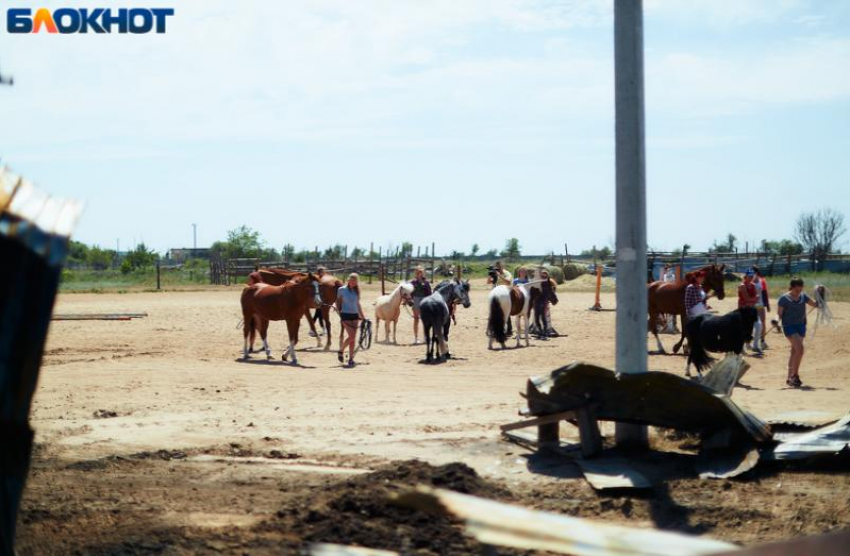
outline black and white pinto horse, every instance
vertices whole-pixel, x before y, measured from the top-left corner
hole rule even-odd
[[[540,291],[532,282],[513,286],[497,285],[490,292],[488,296],[489,307],[488,328],[489,344],[487,349],[493,349],[493,341],[496,340],[504,350],[507,338],[512,335],[511,317],[516,317],[516,346],[520,348],[522,335],[524,331],[526,347],[530,344],[529,339],[529,319],[532,306]],[[522,324],[524,318],[524,327]]]
[[[423,325],[426,342],[426,362],[432,362],[434,358],[434,347],[437,351],[436,357],[438,361],[444,356],[446,360],[451,356],[448,350],[448,335],[451,322],[451,312],[450,307],[457,303],[462,304],[464,308],[470,307],[469,290],[470,286],[468,281],[446,281],[438,285],[430,296],[424,298],[420,303],[420,318]]]
[[[705,313],[689,320],[685,326],[686,335],[690,349],[688,356],[686,368],[686,376],[690,377],[690,364],[694,364],[700,377],[702,377],[702,370],[710,366],[714,360],[707,352],[741,354],[746,343],[752,340],[754,324],[758,318],[757,310],[753,307],[745,307],[730,312],[722,316],[715,316]]]

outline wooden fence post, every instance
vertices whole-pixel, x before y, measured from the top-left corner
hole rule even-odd
[[[432,242],[431,251],[431,279],[432,283],[434,281],[435,271],[435,242]]]
[[[161,264],[159,259],[157,259],[156,264],[156,289],[159,290],[161,289]]]

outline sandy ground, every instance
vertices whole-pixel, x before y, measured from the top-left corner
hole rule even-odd
[[[302,325],[298,367],[280,362],[286,326],[272,322],[270,338],[275,361],[256,353],[248,363],[240,360],[242,346],[238,286],[199,292],[62,295],[55,312],[147,312],[149,317],[130,321],[64,321],[52,323],[33,416],[38,446],[19,536],[20,554],[65,553],[137,554],[231,552],[259,553],[326,537],[292,536],[256,529],[297,493],[305,495],[357,472],[402,460],[419,459],[435,466],[461,461],[520,503],[580,515],[599,515],[642,525],[648,524],[750,543],[850,525],[848,473],[831,470],[814,473],[775,470],[753,482],[687,481],[660,494],[666,513],[657,511],[652,498],[632,501],[599,499],[570,466],[549,462],[542,473],[522,449],[499,440],[498,425],[516,420],[526,379],[578,359],[613,368],[615,311],[591,312],[592,293],[563,292],[552,316],[557,329],[568,336],[505,350],[487,350],[485,286],[475,284],[470,309],[460,309],[449,343],[455,359],[439,365],[424,365],[425,347],[412,345],[412,317],[402,312],[398,345],[384,345],[382,329],[370,351],[358,354],[358,367],[343,370],[334,351],[321,351]],[[833,304],[837,328],[822,328],[809,338],[801,376],[807,387],[801,390],[784,387],[788,344],[779,334],[769,334],[770,349],[763,359],[750,358],[751,368],[733,398],[763,419],[799,411],[814,419],[842,415],[850,409],[850,374],[847,369],[849,304]],[[683,356],[650,356],[649,368],[684,374]],[[180,530],[146,546],[138,535],[150,530]],[[364,308],[370,315],[377,288],[365,286]],[[720,312],[733,309],[733,300],[712,303]],[[602,307],[614,309],[614,294],[603,294]],[[457,553],[459,549],[429,548],[434,553]],[[675,337],[663,334],[662,340],[670,350]],[[702,519],[698,505],[712,518]],[[562,436],[576,436],[568,426]]]

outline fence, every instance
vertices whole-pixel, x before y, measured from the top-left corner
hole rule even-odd
[[[726,265],[727,270],[740,274],[753,266],[759,266],[763,273],[768,276],[797,274],[802,272],[819,271],[842,273],[850,272],[850,254],[831,254],[819,261],[812,254],[786,255],[760,252],[750,253],[731,252],[727,253],[689,253],[683,256],[676,253],[652,252],[648,254],[648,268],[654,278],[660,278],[664,264],[679,265],[683,274],[701,267],[712,264]]]
[[[244,278],[259,268],[275,267],[307,272],[315,272],[321,265],[331,274],[340,275],[356,272],[371,283],[373,279],[384,279],[391,282],[396,282],[412,278],[415,268],[421,265],[432,278],[444,270],[442,262],[438,263],[436,258],[410,257],[381,258],[360,260],[356,259],[319,259],[297,262],[287,260],[265,261],[258,258],[210,259],[210,283],[220,285],[228,285],[244,282]]]

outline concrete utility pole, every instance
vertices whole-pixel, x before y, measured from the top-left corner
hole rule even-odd
[[[642,0],[614,0],[616,149],[616,253],[617,277],[616,300],[617,306],[616,329],[616,369],[618,373],[645,373],[647,369],[647,345],[646,341],[647,297],[645,155]],[[615,436],[618,447],[643,448],[648,446],[647,430],[645,426],[617,422]]]
[[[192,223],[193,231],[193,250],[197,250],[197,225],[196,223]]]

